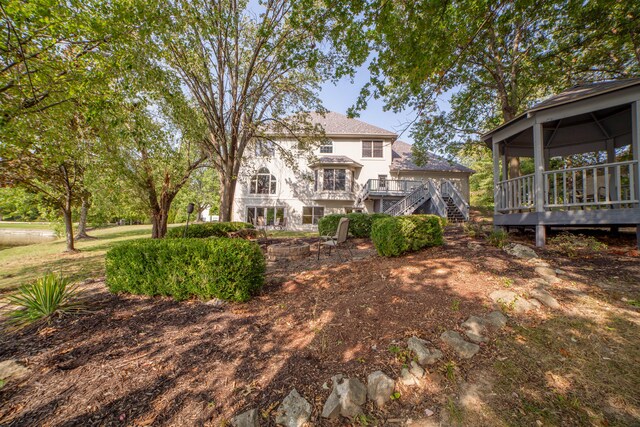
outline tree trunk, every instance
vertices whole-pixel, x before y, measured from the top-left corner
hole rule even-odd
[[[152,238],[157,239],[162,238],[166,235],[167,227],[168,216],[168,212],[166,212],[161,209],[153,212],[151,217],[152,225]]]
[[[62,208],[62,212],[65,226],[66,246],[66,252],[75,252],[73,231],[72,216],[71,203],[66,203],[64,208]]]
[[[232,220],[232,215],[233,205],[236,183],[237,182],[235,177],[224,177],[221,173],[221,179],[222,196],[220,202],[220,212],[219,214],[221,222],[227,222]]]
[[[81,207],[79,223],[75,239],[77,240],[93,238],[87,234],[86,229],[88,212],[90,207],[89,197],[83,195],[82,199],[82,203]]]
[[[176,194],[163,194],[160,202],[156,204],[151,213],[152,229],[152,238],[164,238],[167,231],[167,226],[170,208],[175,195]]]
[[[521,173],[520,166],[520,158],[518,157],[509,157],[508,159],[507,157],[508,167],[508,174],[509,174],[508,178],[504,178],[507,179],[515,178],[519,177]]]

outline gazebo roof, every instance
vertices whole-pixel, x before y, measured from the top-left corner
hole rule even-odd
[[[631,143],[631,102],[640,97],[640,78],[576,85],[535,105],[519,116],[483,135],[481,139],[491,147],[493,142],[504,143],[509,156],[532,157],[533,137],[533,123],[543,124],[545,148],[549,150],[551,156],[563,156],[587,152],[605,150],[607,141],[613,142],[615,147],[621,147]]]

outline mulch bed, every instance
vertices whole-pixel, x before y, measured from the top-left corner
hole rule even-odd
[[[273,413],[281,400],[294,387],[313,404],[316,418],[330,391],[321,386],[338,372],[364,381],[367,375],[377,369],[397,378],[403,363],[388,349],[393,345],[404,346],[405,339],[415,334],[442,347],[438,337],[445,329],[456,329],[471,314],[484,314],[492,310],[485,295],[500,287],[504,275],[523,281],[535,277],[532,266],[511,259],[503,251],[484,245],[480,251],[472,251],[466,244],[471,240],[454,227],[448,233],[446,245],[398,258],[379,258],[367,240],[351,241],[355,259],[341,264],[335,254],[317,260],[314,246],[308,259],[269,265],[265,289],[249,303],[218,306],[197,301],[177,302],[170,299],[109,294],[101,280],[86,285],[88,314],[58,318],[46,325],[0,336],[0,360],[18,358],[32,370],[32,375],[21,384],[6,384],[0,391],[0,425],[20,426],[163,425],[221,425],[239,411],[255,407],[261,408],[268,424],[273,424]],[[424,416],[424,410],[444,405],[451,387],[435,366],[427,389],[403,391],[403,397],[382,411],[369,406],[366,411],[384,424],[393,420]],[[488,364],[494,347],[490,342],[471,361],[458,361],[445,347],[445,361],[456,359],[458,376],[463,377],[476,366]],[[610,274],[639,276],[636,257],[613,266],[611,262],[592,274]],[[315,425],[332,425],[326,421],[315,418]],[[585,280],[584,272],[573,273]]]

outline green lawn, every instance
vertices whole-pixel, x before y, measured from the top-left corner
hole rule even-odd
[[[150,238],[151,230],[151,225],[136,225],[134,226],[120,226],[94,230],[89,233],[97,239],[83,240],[76,243],[77,253],[64,253],[65,243],[64,239],[59,239],[55,241],[0,250],[0,295],[51,271],[60,272],[75,281],[79,281],[92,277],[104,275],[104,259],[106,251],[118,242],[139,238]]]
[[[0,229],[14,229],[37,230],[54,230],[54,224],[47,222],[20,222],[4,221],[0,221]]]

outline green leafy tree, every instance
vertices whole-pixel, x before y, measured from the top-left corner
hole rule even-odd
[[[109,102],[110,106],[102,111],[110,111],[101,118],[105,121],[105,132],[102,136],[102,148],[105,165],[110,175],[120,176],[150,214],[153,238],[161,238],[165,236],[171,207],[175,198],[182,188],[188,183],[190,175],[199,168],[204,166],[207,157],[198,144],[193,143],[195,129],[181,126],[189,122],[184,115],[190,113],[179,100],[179,93],[172,97],[154,99],[151,95],[144,99],[128,100],[125,93],[117,102],[115,93]],[[201,137],[196,131],[195,138]]]
[[[219,210],[219,180],[214,169],[209,167],[196,170],[191,175],[187,184],[181,190],[178,194],[174,203],[175,211],[174,220],[181,223],[187,219],[187,207],[189,203],[194,203],[194,213],[191,219],[197,222],[205,220],[202,215],[207,208],[211,214],[218,214]]]
[[[334,62],[321,46],[321,36],[303,23],[295,20],[299,15],[295,13],[296,3],[286,0],[269,0],[250,10],[245,0],[226,0],[211,1],[197,0],[179,0],[155,11],[153,18],[155,27],[146,40],[146,46],[154,46],[146,52],[154,60],[159,57],[186,90],[193,113],[190,118],[199,117],[206,126],[207,132],[199,142],[208,155],[220,181],[220,216],[223,221],[230,220],[239,169],[247,149],[259,137],[269,138],[275,134],[286,134],[308,144],[312,137],[307,137],[314,130],[303,112],[322,108],[316,95],[323,77]]]
[[[413,108],[417,115],[414,128],[414,151],[418,161],[425,162],[427,149],[457,154],[463,145],[479,142],[479,135],[497,125],[512,119],[537,100],[581,80],[628,77],[640,74],[638,26],[639,4],[631,0],[594,2],[570,1],[539,2],[528,0],[505,2],[466,0],[452,2],[432,1],[411,2],[372,0],[368,1],[343,2],[336,8],[327,7],[318,14],[338,22],[343,31],[333,33],[335,44],[342,43],[356,66],[369,59],[370,81],[363,89],[352,113],[363,108],[371,97],[383,97],[387,108],[397,111]],[[519,158],[509,159],[509,174],[516,177],[520,170]],[[445,94],[450,95],[450,110],[440,110],[436,101]]]

